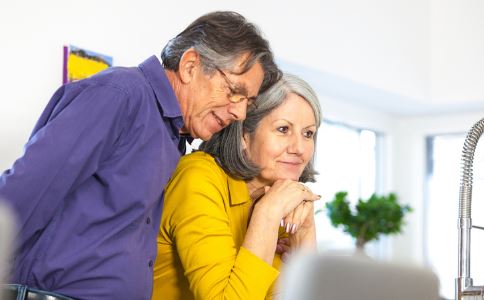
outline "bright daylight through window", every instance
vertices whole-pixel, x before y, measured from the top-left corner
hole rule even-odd
[[[324,209],[324,203],[333,199],[336,192],[347,191],[349,199],[355,203],[360,198],[369,198],[377,189],[379,146],[382,136],[373,131],[356,128],[330,122],[323,122],[319,131],[316,158],[316,169],[319,173],[316,183],[309,185],[315,193],[322,195],[322,200],[316,203],[316,210],[323,210],[316,215],[316,220],[318,244],[321,250],[334,249],[354,249],[354,241],[340,230],[332,227]]]

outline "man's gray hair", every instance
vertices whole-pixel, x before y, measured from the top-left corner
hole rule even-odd
[[[237,13],[228,11],[221,11],[219,12],[213,12],[202,16],[189,25],[185,30],[169,41],[162,51],[161,55],[161,59],[165,68],[173,71],[178,71],[180,61],[182,56],[188,49],[192,48],[200,55],[204,72],[211,76],[218,69],[227,70],[232,73],[239,75],[248,71],[256,62],[260,63],[264,71],[264,78],[258,93],[262,93],[280,79],[282,74],[275,63],[269,44],[262,36],[258,28],[253,24],[247,21],[244,17]],[[234,72],[234,64],[243,54],[249,54],[241,71]]]
[[[256,177],[260,172],[260,168],[252,162],[248,160],[244,153],[242,142],[244,132],[252,136],[261,120],[271,112],[285,102],[290,93],[294,93],[305,99],[311,107],[313,111],[317,128],[319,128],[322,116],[319,101],[316,94],[310,86],[303,80],[296,76],[285,73],[280,81],[279,81],[264,93],[258,96],[256,106],[252,107],[247,113],[245,121],[241,122],[234,122],[216,134],[208,141],[201,144],[199,149],[212,155],[224,170],[233,177],[245,180],[250,180]],[[314,154],[298,181],[305,182],[314,182],[317,173],[314,168]],[[314,142],[316,148],[317,136],[317,132],[314,133]]]

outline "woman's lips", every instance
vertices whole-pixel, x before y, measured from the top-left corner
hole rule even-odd
[[[300,165],[304,162],[300,161],[280,161],[280,163],[291,165],[296,165],[294,166]]]

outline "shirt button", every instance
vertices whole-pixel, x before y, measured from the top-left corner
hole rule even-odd
[[[150,260],[149,263],[149,264],[150,269],[153,265],[153,260]]]
[[[151,219],[148,217],[146,220],[146,224],[150,224],[151,223]]]

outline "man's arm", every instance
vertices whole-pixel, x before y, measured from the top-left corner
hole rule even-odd
[[[24,148],[24,154],[16,161],[11,169],[6,171],[0,178],[0,196],[13,207],[17,215],[17,223],[21,233],[18,242],[20,247],[29,239],[44,228],[49,222],[67,194],[71,192],[87,178],[96,172],[102,160],[110,151],[121,131],[123,124],[123,118],[127,109],[127,95],[119,89],[112,87],[92,85],[87,87],[74,95],[68,92],[56,93],[55,97],[60,97],[54,109],[50,104],[46,110],[50,110],[48,118],[44,114],[45,124],[38,124],[35,131]]]

